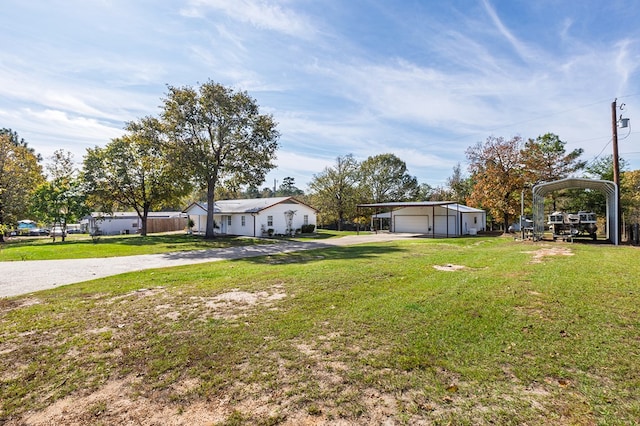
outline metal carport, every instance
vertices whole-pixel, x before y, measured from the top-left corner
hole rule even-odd
[[[534,238],[538,240],[542,238],[544,231],[545,220],[544,211],[544,200],[546,195],[557,190],[578,188],[579,189],[591,189],[599,191],[606,195],[607,199],[607,228],[606,233],[607,237],[613,244],[618,245],[620,240],[618,221],[618,187],[613,181],[597,180],[582,178],[567,178],[561,180],[538,184],[532,188],[532,192],[533,206],[532,204],[533,216]]]

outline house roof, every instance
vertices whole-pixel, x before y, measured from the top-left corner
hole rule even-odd
[[[90,216],[94,218],[100,218],[123,219],[138,218],[138,214],[134,211],[130,212],[115,212],[111,213],[97,212],[92,212]],[[183,212],[173,211],[165,211],[161,212],[148,212],[147,218],[168,218],[179,217],[183,216]]]
[[[316,211],[316,209],[301,202],[293,197],[272,197],[270,198],[238,199],[232,200],[217,200],[214,204],[214,213],[219,214],[256,213],[279,204],[294,204],[306,206]],[[187,212],[199,208],[206,212],[207,210],[207,203],[203,203],[195,202],[188,206],[183,212]]]

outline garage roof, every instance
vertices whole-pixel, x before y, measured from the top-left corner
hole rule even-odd
[[[455,202],[451,201],[415,201],[413,202],[392,202],[380,203],[362,204],[358,204],[357,207],[381,208],[390,207],[424,207],[441,206],[455,204]]]

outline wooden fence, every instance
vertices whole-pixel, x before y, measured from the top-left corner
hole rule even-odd
[[[156,233],[176,231],[181,231],[187,228],[187,218],[183,217],[175,217],[173,218],[147,218],[147,233]]]

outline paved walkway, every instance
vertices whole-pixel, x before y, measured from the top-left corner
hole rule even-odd
[[[386,233],[372,234],[364,234],[324,240],[320,242],[283,242],[275,244],[255,245],[228,248],[121,257],[78,259],[0,262],[0,297],[6,297],[20,295],[64,285],[81,282],[132,271],[243,258],[307,250],[318,248],[376,242],[381,242],[412,237],[416,234],[390,234]]]

